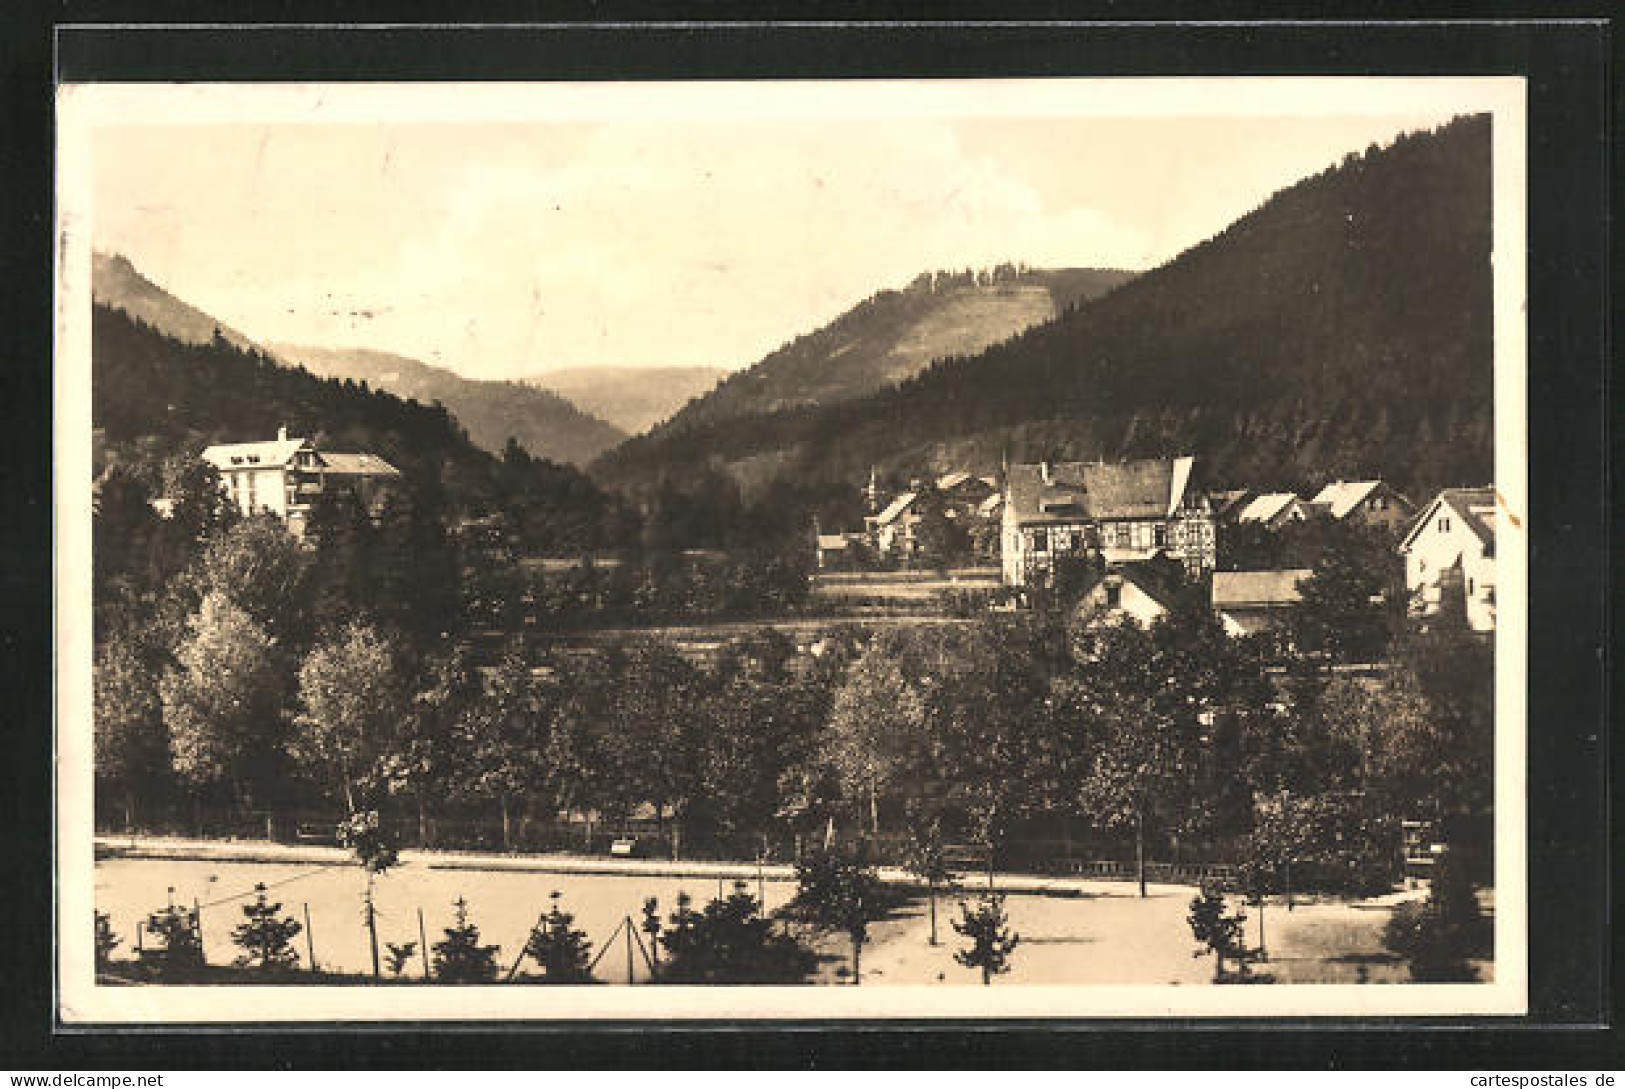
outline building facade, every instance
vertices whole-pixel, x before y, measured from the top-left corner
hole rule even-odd
[[[1000,546],[1004,582],[1014,586],[1030,585],[1046,579],[1059,556],[1096,555],[1110,565],[1143,561],[1161,555],[1179,561],[1192,578],[1214,567],[1214,524],[1206,496],[1191,486],[1192,457],[1112,463],[1066,462],[1010,465],[1006,472]]]
[[[1406,582],[1414,611],[1423,615],[1434,614],[1452,600],[1460,600],[1468,624],[1474,631],[1489,632],[1496,626],[1495,496],[1493,487],[1442,490],[1426,507],[1398,548],[1406,562]]]
[[[279,428],[277,440],[213,445],[203,451],[202,458],[219,472],[222,488],[238,511],[245,516],[269,511],[285,522],[293,535],[302,536],[311,507],[320,495],[338,488],[355,488],[368,482],[399,478],[399,471],[374,454],[343,454],[318,451],[311,439],[289,437],[285,428]]]

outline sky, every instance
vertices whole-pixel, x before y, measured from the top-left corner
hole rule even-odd
[[[1422,107],[1346,116],[952,116],[817,116],[592,116],[512,120],[227,121],[100,124],[90,140],[92,235],[96,248],[125,254],[149,279],[261,342],[380,348],[484,378],[512,377],[563,366],[683,364],[741,368],[883,288],[902,286],[923,270],[1021,262],[1036,267],[1152,268],[1217,232],[1279,189],[1373,143],[1447,120],[1451,111]]]

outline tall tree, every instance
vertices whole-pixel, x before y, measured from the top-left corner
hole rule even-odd
[[[189,622],[187,636],[176,651],[176,666],[166,672],[159,686],[176,773],[196,789],[226,788],[246,807],[279,773],[284,734],[283,709],[286,689],[278,644],[246,611],[219,592],[209,592]]]
[[[296,759],[319,780],[334,785],[349,815],[357,811],[357,796],[372,793],[380,783],[380,762],[408,713],[408,691],[396,663],[396,648],[373,627],[358,622],[348,625],[332,639],[313,648],[301,667],[297,682],[302,710],[291,748]]]
[[[881,801],[899,777],[925,719],[925,706],[919,694],[904,675],[900,664],[901,642],[890,633],[880,633],[847,669],[841,685],[835,692],[827,731],[829,759],[849,801],[866,808],[870,832],[878,835]]]
[[[108,637],[97,654],[94,669],[94,747],[97,784],[122,794],[127,829],[135,826],[137,797],[157,795],[168,779],[170,768],[169,737],[165,730],[156,659],[132,633],[119,633]]]

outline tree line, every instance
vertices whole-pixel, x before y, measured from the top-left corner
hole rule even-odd
[[[451,815],[501,830],[494,846],[521,847],[562,824],[654,825],[669,848],[751,858],[768,846],[927,840],[983,843],[1005,854],[1063,824],[1142,853],[1241,851],[1269,874],[1296,864],[1299,881],[1367,888],[1391,873],[1399,816],[1440,817],[1461,837],[1481,834],[1489,811],[1493,723],[1489,648],[1457,618],[1397,623],[1385,639],[1386,671],[1376,679],[1334,672],[1335,647],[1294,648],[1226,636],[1198,593],[1184,594],[1156,625],[1107,624],[1058,600],[959,624],[836,631],[806,654],[772,629],[733,640],[710,662],[695,662],[664,641],[634,638],[584,651],[511,639],[483,658],[456,625],[456,558],[431,533],[386,544],[395,551],[344,566],[319,519],[313,548],[294,540],[269,516],[236,521],[202,495],[153,528],[175,535],[177,519],[200,517],[206,525],[188,561],[163,584],[133,597],[98,546],[96,766],[104,815],[122,809],[134,825],[152,808],[392,814],[432,841],[435,818]],[[1334,556],[1317,565],[1294,624],[1303,631],[1342,632],[1339,609],[1380,609],[1345,583],[1351,569]]]

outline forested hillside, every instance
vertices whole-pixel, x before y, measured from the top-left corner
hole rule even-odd
[[[996,469],[1002,457],[1120,457],[1195,452],[1210,482],[1302,485],[1335,477],[1381,476],[1418,495],[1445,483],[1478,483],[1491,479],[1493,443],[1490,120],[1478,115],[1358,153],[1279,193],[1221,233],[1116,290],[974,356],[942,359],[898,388],[843,405],[783,409],[716,421],[685,413],[650,436],[632,440],[594,466],[602,479],[630,486],[711,463],[744,478],[859,479],[869,467]]]
[[[679,430],[732,417],[804,405],[827,405],[867,395],[910,378],[941,357],[975,352],[1049,319],[1080,300],[1095,297],[1132,278],[1133,272],[1088,269],[1028,270],[1006,264],[993,269],[923,273],[904,289],[880,291],[818,330],[792,340],[747,369],[728,376],[716,389],[681,411],[664,430]]]
[[[321,449],[377,453],[404,472],[409,486],[434,495],[447,520],[499,510],[511,517],[528,549],[547,553],[606,547],[627,535],[626,513],[574,468],[515,454],[501,460],[474,446],[444,406],[419,404],[350,380],[321,379],[301,369],[284,366],[259,350],[238,348],[221,338],[205,345],[186,344],[164,335],[119,310],[96,305],[93,318],[93,423],[101,441],[99,471],[117,462],[158,492],[165,462],[192,456],[210,442],[271,439],[282,425],[293,435],[312,437]]]
[[[201,310],[181,300],[143,276],[126,257],[120,254],[97,252],[92,254],[92,295],[96,303],[122,310],[145,324],[179,340],[194,344],[208,344],[218,334],[231,344],[244,348],[257,347],[248,337]]]
[[[426,403],[441,402],[467,430],[471,440],[492,453],[500,452],[511,437],[533,455],[572,464],[584,464],[624,439],[625,432],[554,393],[517,382],[473,380],[412,358],[372,349],[336,349],[278,344],[271,346],[278,355],[321,376],[357,381]]]
[[[583,410],[614,425],[630,435],[640,433],[667,419],[692,399],[709,391],[728,372],[722,368],[697,366],[642,367],[638,366],[580,366],[543,371],[520,379],[527,384],[555,392]]]

